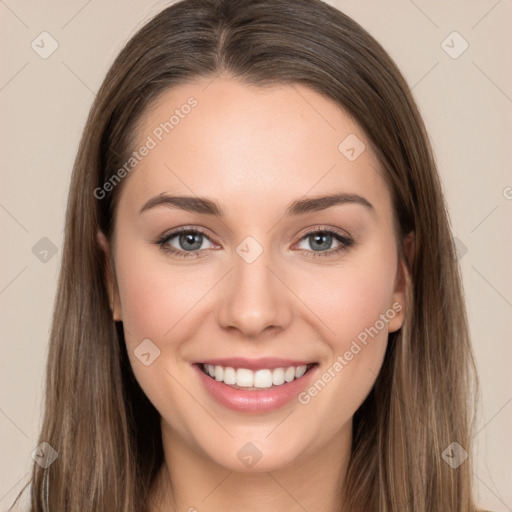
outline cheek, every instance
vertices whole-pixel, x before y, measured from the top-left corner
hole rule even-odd
[[[383,332],[381,338],[386,339],[388,322],[396,315],[392,307],[397,261],[394,246],[381,241],[358,253],[347,254],[346,258],[337,266],[317,271],[298,288],[298,294],[330,331],[331,346],[337,353],[345,351],[352,341],[378,322],[377,328]],[[384,327],[379,320],[383,314],[387,314]]]
[[[132,250],[126,251],[126,255],[119,254],[116,260],[116,269],[121,300],[122,319],[127,337],[127,342],[135,343],[147,338],[158,340],[173,338],[166,335],[183,316],[197,298],[198,291],[191,281],[192,273],[174,268],[166,263],[164,258],[160,257],[155,258],[156,248],[125,243],[125,247],[131,246]],[[120,240],[119,247],[123,245]]]
[[[362,402],[370,390],[380,370],[387,346],[389,324],[398,314],[402,305],[392,303],[397,262],[395,247],[382,241],[362,253],[346,258],[334,272],[332,268],[323,274],[316,272],[313,286],[304,286],[299,293],[306,304],[311,304],[315,314],[329,330],[322,327],[323,340],[329,342],[330,354],[328,360],[324,361],[319,384],[305,394],[303,404],[321,394],[323,398],[315,401],[318,408],[326,407],[325,414],[336,415],[340,423],[352,415]],[[334,402],[336,407],[328,411]]]
[[[389,311],[392,305],[396,267],[396,256],[392,246],[381,240],[357,253],[349,254],[336,266],[317,266],[305,261],[302,266],[282,269],[283,278],[300,299],[296,320],[298,327],[310,324],[307,329],[317,331],[322,353],[330,355],[321,363],[325,377],[319,376],[321,383],[312,390],[309,399],[317,414],[325,414],[333,418],[332,429],[348,420],[365,398],[371,388],[382,363],[387,343]],[[116,264],[126,345],[135,375],[141,386],[159,411],[168,410],[169,404],[182,413],[174,417],[173,424],[185,432],[186,398],[173,379],[186,375],[186,370],[180,359],[181,344],[200,336],[201,321],[215,306],[215,285],[223,271],[199,264],[195,271],[166,263],[164,258],[158,258],[146,247],[138,247],[134,243],[130,251],[119,251]],[[144,339],[151,339],[161,350],[161,355],[148,368],[135,359],[134,351]],[[284,291],[278,298],[293,307],[297,301]],[[318,393],[322,398],[314,398]]]
[[[118,256],[116,260],[116,270],[121,301],[123,327],[127,351],[135,377],[146,395],[160,413],[172,417],[172,423],[185,436],[187,432],[186,424],[187,412],[190,408],[190,399],[180,386],[178,382],[184,382],[184,366],[179,359],[180,337],[183,329],[188,329],[187,334],[193,337],[197,323],[192,325],[188,313],[204,292],[189,283],[191,274],[174,269],[169,265],[156,260],[146,248],[132,250],[127,257]],[[143,359],[143,353],[150,353],[149,358]]]
[[[173,300],[172,295],[165,291],[165,283],[161,275],[159,280],[154,278],[153,272],[144,267],[140,268],[133,266],[129,276],[125,279],[119,278],[119,288],[121,299],[122,316],[127,342],[131,344],[146,338],[157,340],[163,337],[163,334],[172,326],[165,323],[165,319],[172,320],[172,316],[169,312],[173,310],[174,303],[169,303],[169,299]]]

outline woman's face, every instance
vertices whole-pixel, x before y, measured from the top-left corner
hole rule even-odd
[[[371,389],[382,364],[388,333],[401,327],[404,301],[393,227],[391,198],[375,155],[360,128],[334,102],[301,85],[257,88],[223,76],[170,89],[146,113],[138,127],[137,154],[120,192],[113,243],[113,255],[117,281],[116,316],[123,321],[127,349],[137,381],[162,417],[163,436],[185,446],[198,457],[236,471],[273,470],[305,459],[350,439],[352,416]]]

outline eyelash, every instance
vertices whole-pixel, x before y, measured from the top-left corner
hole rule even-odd
[[[191,251],[183,251],[167,245],[170,240],[181,234],[200,234],[209,239],[208,235],[204,231],[199,228],[190,228],[184,227],[175,230],[162,236],[154,242],[157,245],[166,253],[170,253],[176,256],[184,258],[191,257],[199,257],[209,249]],[[304,234],[299,241],[316,234],[331,235],[340,243],[339,247],[335,249],[324,251],[319,251],[305,250],[308,254],[312,253],[313,257],[323,257],[332,256],[351,247],[355,242],[353,239],[332,228],[326,229],[322,228],[318,228]]]

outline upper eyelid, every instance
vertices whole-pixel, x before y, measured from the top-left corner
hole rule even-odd
[[[311,233],[324,232],[333,233],[342,236],[346,238],[352,238],[352,236],[345,230],[341,228],[336,228],[331,226],[321,225],[316,225],[305,228],[301,230],[301,234],[299,235],[301,239],[306,236],[313,234]]]
[[[203,235],[209,239],[213,242],[212,238],[204,228],[194,227],[181,227],[166,233],[159,237],[160,240],[167,240],[175,237],[183,233],[198,233]]]
[[[331,233],[340,237],[351,240],[353,243],[353,238],[349,233],[342,229],[323,225],[312,226],[304,229],[299,236],[298,242],[306,237],[316,233]],[[206,229],[201,227],[192,227],[183,226],[159,237],[159,240],[167,242],[173,238],[183,233],[195,232],[201,234],[207,238],[213,243],[217,244],[208,233]]]

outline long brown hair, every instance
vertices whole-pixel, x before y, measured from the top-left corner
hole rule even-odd
[[[335,101],[358,122],[377,154],[392,194],[398,251],[407,268],[406,318],[400,331],[390,334],[385,360],[374,387],[354,416],[352,453],[346,480],[344,511],[473,512],[471,457],[455,469],[443,460],[442,453],[454,441],[470,453],[475,376],[459,269],[445,202],[427,133],[407,83],[386,51],[354,20],[319,0],[180,0],[156,15],[126,45],[109,70],[89,114],[73,169],[66,216],[65,238],[49,348],[44,415],[39,442],[46,442],[58,452],[58,459],[46,469],[34,463],[31,495],[32,511],[145,512],[149,493],[163,459],[159,414],[136,383],[126,352],[122,324],[113,324],[106,285],[107,263],[96,237],[98,229],[112,237],[115,207],[123,182],[99,200],[95,191],[114,176],[132,151],[138,120],[159,94],[176,85],[225,72],[247,84],[262,86],[301,83]],[[407,262],[402,242],[408,233],[414,232],[414,258]]]

